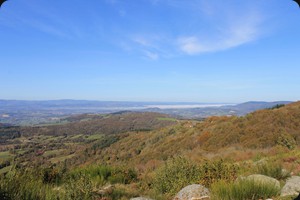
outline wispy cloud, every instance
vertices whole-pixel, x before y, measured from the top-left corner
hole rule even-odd
[[[21,4],[12,6],[23,8],[18,12],[7,11],[5,23],[2,23],[2,20],[0,20],[0,24],[8,26],[18,30],[26,29],[31,28],[29,29],[37,31],[56,37],[60,37],[65,39],[78,38],[83,37],[81,36],[85,34],[85,30],[81,30],[80,26],[76,23],[77,21],[71,18],[64,17],[64,13],[61,12],[61,7],[57,7],[47,2],[40,2],[38,1],[33,3],[29,3],[25,0],[18,2]],[[10,2],[13,4],[15,2]]]
[[[229,7],[222,8],[228,11],[226,12],[222,11],[219,7],[211,5],[206,1],[204,5],[201,9],[203,14],[212,25],[208,30],[195,34],[187,35],[178,37],[177,42],[179,49],[183,52],[187,54],[193,55],[198,54],[209,52],[214,52],[221,51],[229,49],[243,45],[254,41],[260,38],[263,34],[263,30],[262,25],[264,21],[264,16],[255,9],[251,8],[244,8],[243,12],[239,11],[243,9],[239,8],[240,9]],[[227,12],[230,10],[232,12]],[[217,25],[213,24],[216,23]]]
[[[201,36],[196,35],[188,36],[183,36],[178,38],[178,43],[180,50],[186,53],[191,55],[209,52],[213,52],[225,50],[243,45],[256,40],[261,36],[262,32],[260,25],[263,20],[257,20],[257,16],[255,17],[250,17],[246,19],[241,23],[235,24],[231,24],[224,27],[216,33],[211,35],[212,36],[207,35]]]
[[[155,53],[148,51],[144,51],[145,56],[149,59],[152,60],[158,60],[159,59],[159,55],[156,53]]]
[[[39,31],[53,36],[71,39],[77,39],[98,41],[102,40],[118,45],[126,51],[135,53],[152,60],[164,58],[168,58],[183,54],[192,55],[196,55],[209,52],[215,52],[227,50],[233,48],[258,40],[263,34],[264,28],[262,25],[265,19],[259,10],[260,4],[243,2],[239,0],[229,0],[220,2],[220,0],[191,0],[187,1],[177,0],[144,0],[143,3],[148,2],[149,9],[148,12],[137,12],[138,14],[131,12],[132,6],[119,0],[104,0],[105,4],[115,12],[109,12],[105,13],[106,18],[101,15],[97,10],[91,9],[84,15],[84,19],[76,18],[76,14],[72,13],[65,16],[60,9],[58,10],[54,7],[43,9],[47,4],[32,4],[24,3],[32,13],[31,17],[23,19],[20,15],[15,21],[24,25],[29,26]],[[166,15],[162,18],[152,13],[167,11]],[[111,20],[107,20],[108,16],[112,16]],[[128,22],[128,26],[123,25]]]
[[[260,10],[263,5],[252,3],[242,3],[235,0],[230,0],[225,2],[221,2],[217,0],[192,0],[188,2],[184,2],[176,0],[171,1],[167,0],[147,0],[151,3],[155,3],[159,6],[168,6],[169,8],[179,12],[188,11],[189,13],[182,19],[186,18],[186,24],[181,24],[182,29],[173,30],[170,36],[170,31],[167,26],[155,33],[156,37],[146,37],[152,33],[149,33],[133,37],[132,40],[136,46],[146,57],[158,59],[164,57],[168,54],[174,55],[179,54],[196,55],[204,53],[223,51],[244,45],[255,41],[259,39],[264,35],[265,27],[263,26],[266,19],[264,14]],[[179,19],[177,27],[180,27],[180,21]],[[163,35],[163,37],[158,36]]]
[[[154,46],[153,41],[150,41],[152,40],[145,38],[147,37],[138,36],[136,36],[132,38],[132,41],[142,46],[148,47],[152,47]]]
[[[59,28],[57,28],[57,26],[49,24],[50,23],[43,23],[39,21],[32,19],[30,20],[21,20],[24,24],[28,25],[38,30],[47,34],[52,35],[63,38],[70,38],[70,34],[65,32],[65,31]]]
[[[142,55],[142,57],[152,60],[157,60],[162,57],[167,57],[168,55],[166,52],[166,45],[168,45],[165,41],[162,36],[154,35],[140,34],[132,37],[131,38],[132,45],[131,45],[134,49],[139,51]]]

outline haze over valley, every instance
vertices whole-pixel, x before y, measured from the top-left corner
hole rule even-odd
[[[241,116],[259,109],[270,108],[277,105],[291,103],[287,101],[267,102],[248,102],[239,104],[219,103],[193,103],[181,102],[177,103],[171,102],[124,102],[110,101],[64,100],[40,101],[29,101],[7,100],[0,100],[0,123],[14,125],[27,125],[50,124],[54,124],[63,122],[65,118],[71,115],[88,114],[105,114],[119,112],[156,112],[170,115],[179,119],[196,119],[200,120],[210,116],[226,116],[230,115]]]

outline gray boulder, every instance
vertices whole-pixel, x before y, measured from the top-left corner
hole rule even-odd
[[[129,200],[154,200],[149,198],[143,197],[135,197],[137,198],[132,198]]]
[[[186,187],[179,191],[179,192],[175,197],[173,200],[205,200],[210,199],[210,193],[208,189],[201,185],[197,184],[193,184]]]
[[[298,176],[293,176],[288,179],[287,179],[286,183],[283,187],[281,191],[281,196],[287,196],[298,195],[300,191],[300,177]]]
[[[263,183],[261,184],[266,184],[273,185],[279,189],[280,189],[280,182],[274,178],[263,175],[257,174],[253,174],[255,175],[250,175],[244,179],[248,180],[252,180],[256,182]]]

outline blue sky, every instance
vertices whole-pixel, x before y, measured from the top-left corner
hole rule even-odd
[[[9,0],[2,5],[0,13],[0,99],[18,99],[35,100],[58,99],[78,99],[128,101],[180,101],[203,102],[240,102],[252,100],[274,101],[279,100],[299,100],[300,90],[300,37],[300,10],[296,3],[291,0],[255,0],[251,1],[231,0],[89,0],[86,1],[72,0],[52,1],[48,0]]]

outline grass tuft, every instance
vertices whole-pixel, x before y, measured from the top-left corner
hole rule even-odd
[[[264,175],[275,178],[275,179],[280,180],[284,180],[290,177],[290,173],[284,169],[283,168],[281,164],[272,162],[265,162],[260,164],[259,164],[256,166],[255,173]]]
[[[243,179],[245,180],[241,180],[234,182],[229,182],[229,183],[223,180],[220,181],[212,184],[211,190],[212,194],[212,200],[250,200],[265,199],[274,197],[278,196],[280,192],[280,188],[279,188],[274,185],[261,182],[258,182],[254,180],[249,180]]]

